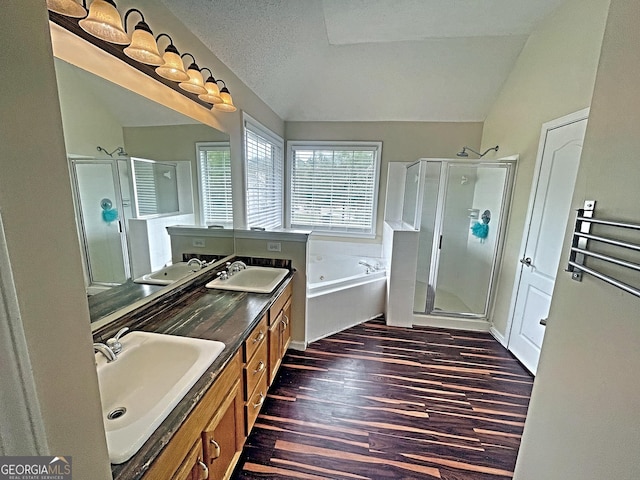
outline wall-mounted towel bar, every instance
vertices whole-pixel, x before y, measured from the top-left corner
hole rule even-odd
[[[640,224],[593,218],[596,201],[585,201],[584,208],[578,210],[574,229],[572,245],[567,271],[572,272],[572,279],[582,281],[582,274],[586,273],[615,286],[635,296],[640,297],[640,288],[624,282],[611,275],[600,272],[586,265],[587,258],[592,258],[618,266],[640,272],[640,264],[611,255],[593,251],[589,249],[589,241],[608,245],[617,248],[640,252],[640,244],[616,239],[603,235],[595,235],[590,233],[592,225],[600,225],[604,227],[615,229],[628,229],[640,232]]]

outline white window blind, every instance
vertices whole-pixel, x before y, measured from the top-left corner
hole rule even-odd
[[[247,226],[269,229],[275,229],[283,227],[283,197],[284,165],[282,140],[270,135],[266,130],[252,122],[245,120],[246,201]]]
[[[136,195],[138,215],[143,216],[157,214],[158,212],[156,184],[153,164],[149,162],[137,161],[133,163],[134,167]]]
[[[230,148],[228,143],[220,142],[196,143],[199,162],[198,169],[200,188],[200,196],[202,223],[209,225],[219,225],[227,227],[233,227],[233,216],[232,193]]]
[[[289,215],[291,228],[310,228],[314,231],[321,231],[330,233],[364,235],[375,235],[377,203],[380,143],[368,142],[348,145],[336,144],[290,144],[290,159],[291,165]]]

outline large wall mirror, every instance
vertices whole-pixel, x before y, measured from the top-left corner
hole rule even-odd
[[[209,143],[229,146],[228,135],[57,58],[55,62],[66,147],[68,154],[79,236],[82,246],[90,307],[93,295],[103,295],[123,284],[130,284],[137,293],[131,296],[120,294],[118,301],[113,307],[91,309],[93,322],[145,296],[156,293],[162,286],[143,285],[135,287],[133,280],[171,261],[171,249],[166,227],[176,225],[195,225],[200,223],[197,177],[198,164],[196,144]],[[233,248],[226,247],[221,256],[233,254]]]

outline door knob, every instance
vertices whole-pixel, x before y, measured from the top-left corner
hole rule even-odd
[[[531,267],[532,265],[532,259],[529,257],[524,257],[518,261],[527,267]]]

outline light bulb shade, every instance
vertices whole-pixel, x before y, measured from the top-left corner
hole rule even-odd
[[[131,40],[131,44],[123,50],[127,56],[139,62],[149,65],[159,66],[164,64],[164,61],[158,50],[157,44],[151,32],[143,27],[136,26]]]
[[[190,77],[185,71],[183,62],[175,47],[170,49],[171,45],[166,50],[163,56],[164,64],[156,68],[156,73],[163,78],[176,82],[183,82],[188,81]]]
[[[224,102],[220,96],[220,92],[219,88],[217,84],[212,77],[209,77],[204,85],[207,93],[198,95],[200,99],[208,103],[214,104]]]
[[[47,6],[48,10],[49,10],[62,15],[75,18],[81,18],[86,17],[87,13],[86,9],[75,0],[47,0]]]
[[[193,93],[198,95],[208,93],[204,86],[204,81],[203,77],[196,64],[194,62],[187,71],[187,75],[189,76],[189,80],[179,83],[179,87],[188,92]]]
[[[223,87],[221,91],[220,96],[223,101],[223,103],[214,104],[214,109],[225,112],[235,112],[237,109],[233,104],[232,98],[227,88]]]
[[[123,28],[122,24],[122,20],[118,11],[112,2],[105,0],[94,0],[89,7],[89,13],[87,17],[79,21],[79,26],[88,33],[106,42],[123,45],[128,45],[131,40]]]

